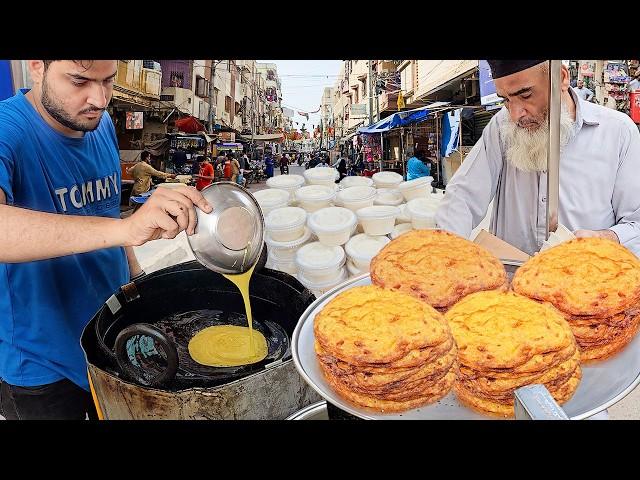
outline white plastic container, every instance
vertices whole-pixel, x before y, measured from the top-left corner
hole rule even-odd
[[[400,211],[400,213],[396,219],[396,225],[406,223],[411,223],[411,217],[408,211],[406,203],[402,203],[404,204],[399,205]]]
[[[339,246],[345,244],[350,238],[357,223],[357,218],[355,213],[348,209],[341,207],[327,207],[319,210],[310,215],[308,222],[308,226],[317,237],[320,242],[328,246]]]
[[[340,274],[340,269],[344,266],[346,258],[343,247],[331,247],[324,245],[319,242],[312,242],[300,248],[296,253],[295,260],[298,270],[303,273],[308,280],[315,283],[330,282],[336,280]]]
[[[360,209],[368,206],[372,206],[376,197],[376,189],[372,187],[363,186],[349,187],[338,192],[336,199],[336,203],[341,206],[349,209],[355,212]]]
[[[359,186],[371,187],[375,184],[371,178],[362,176],[348,176],[343,178],[339,185],[344,189]]]
[[[393,230],[390,235],[391,239],[394,239],[407,232],[413,230],[413,225],[410,223],[403,223],[395,226]]]
[[[303,175],[309,185],[319,185],[334,186],[335,184],[335,180],[340,177],[336,168],[330,167],[316,167],[305,170]]]
[[[288,242],[301,238],[304,232],[307,217],[307,213],[304,209],[296,207],[283,207],[271,211],[265,219],[265,227],[273,240],[279,242]]]
[[[357,277],[366,273],[368,273],[366,271],[362,271],[357,268],[353,263],[352,260],[348,260],[347,263],[347,270],[349,274],[349,277],[352,278]]]
[[[311,280],[302,272],[298,272],[297,277],[299,281],[317,297],[321,296],[338,285],[346,281],[348,276],[346,268],[342,267],[339,272],[339,276],[335,279],[330,281],[318,282]]]
[[[294,192],[305,184],[305,180],[303,176],[299,175],[292,174],[290,175],[280,175],[269,178],[266,183],[269,188],[275,188],[287,191],[290,195],[291,200],[295,199],[294,198]]]
[[[295,262],[289,261],[280,261],[270,256],[269,256],[267,261],[265,265],[267,269],[268,268],[284,272],[294,276],[298,274],[297,266]]]
[[[295,256],[298,249],[309,242],[315,240],[310,230],[308,227],[304,226],[303,235],[299,238],[295,240],[287,242],[282,242],[274,241],[268,231],[265,237],[265,241],[269,254],[276,260],[284,262],[291,262],[295,260]]]
[[[407,202],[415,198],[427,197],[432,191],[431,181],[432,182],[434,177],[427,176],[404,182],[399,185],[398,189],[402,194]]]
[[[374,201],[374,205],[380,205],[399,206],[404,202],[404,198],[398,189],[382,188],[384,189],[378,189],[377,192],[376,197]]]
[[[263,190],[252,193],[252,194],[260,206],[263,212],[263,216],[267,217],[270,212],[276,209],[286,207],[288,206],[290,199],[290,193],[284,190],[272,188]]]
[[[386,235],[392,232],[395,224],[396,217],[400,214],[400,210],[398,207],[390,206],[370,206],[358,210],[356,213],[365,233],[369,235]]]
[[[299,188],[294,194],[299,206],[308,212],[311,213],[330,206],[332,201],[336,197],[336,192],[333,187],[324,185],[310,185]]]
[[[372,178],[375,184],[376,188],[380,189],[389,188],[397,188],[399,184],[403,181],[403,176],[395,172],[384,171],[373,174]]]
[[[407,208],[411,216],[413,228],[417,230],[422,229],[432,229],[436,228],[435,219],[435,215],[437,208],[437,202],[428,197],[414,199],[407,203]]]
[[[345,246],[345,250],[354,267],[362,272],[369,272],[371,261],[386,244],[390,242],[389,238],[385,236],[373,236],[365,234],[360,234],[351,238]]]

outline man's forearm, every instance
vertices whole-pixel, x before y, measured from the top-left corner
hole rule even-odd
[[[124,237],[119,219],[100,217],[76,216],[46,213],[5,205],[0,205],[0,263],[18,263],[46,259],[87,252],[100,249],[123,245],[126,241]]]
[[[138,261],[133,248],[129,246],[124,248],[126,253],[129,269],[131,279],[132,278],[138,276],[143,271]]]

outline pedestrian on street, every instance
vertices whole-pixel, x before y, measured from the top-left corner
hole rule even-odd
[[[238,161],[233,153],[229,153],[229,159],[231,166],[231,181],[235,183],[237,183],[238,176],[240,172],[240,165]]]
[[[423,177],[430,176],[430,165],[425,163],[425,152],[422,150],[416,150],[415,155],[410,158],[407,163],[407,181]]]
[[[80,345],[81,333],[93,315],[120,286],[143,274],[131,247],[159,238],[173,238],[183,230],[193,235],[196,217],[190,213],[194,205],[208,213],[212,208],[196,189],[185,185],[174,189],[157,189],[139,210],[126,219],[120,219],[121,171],[117,138],[113,123],[106,109],[111,99],[118,60],[28,60],[27,65],[33,88],[24,89],[0,103],[0,369],[0,414],[8,419],[81,419],[97,417],[88,381],[86,360]]]
[[[264,158],[265,164],[265,175],[269,178],[273,177],[274,175],[274,162],[273,158],[270,153],[266,153]]]
[[[592,99],[594,95],[593,91],[592,91],[584,86],[584,81],[582,80],[578,80],[577,84],[577,88],[575,90],[576,93],[579,98],[588,102],[590,102]]]
[[[199,173],[193,176],[197,179],[196,185],[196,189],[200,191],[210,185],[215,179],[215,172],[212,164],[207,156],[202,156],[198,158],[199,162]]]
[[[176,174],[171,174],[158,171],[150,165],[151,153],[145,150],[140,154],[140,161],[126,170],[134,179],[134,185],[131,196],[137,196],[147,192],[151,189],[152,177],[164,179],[171,178],[176,178]],[[131,198],[128,203],[132,205]]]
[[[280,161],[280,171],[281,175],[283,175],[288,172],[289,159],[287,153],[283,155]]]

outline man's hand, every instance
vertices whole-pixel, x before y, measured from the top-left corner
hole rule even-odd
[[[616,233],[610,229],[600,230],[587,230],[583,229],[581,230],[577,230],[573,233],[576,237],[581,238],[592,237],[609,239],[619,243],[619,239]]]
[[[123,246],[140,246],[148,241],[161,238],[170,239],[174,238],[185,229],[188,235],[193,235],[197,219],[194,205],[206,213],[210,213],[212,208],[195,188],[184,185],[176,188],[158,188],[147,200],[139,210],[126,219],[122,220]]]
[[[174,173],[174,174],[169,175],[169,178],[175,179],[177,176],[178,175]]]

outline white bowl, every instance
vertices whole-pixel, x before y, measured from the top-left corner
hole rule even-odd
[[[268,232],[265,236],[265,241],[269,254],[273,256],[273,258],[279,261],[287,261],[289,262],[294,261],[297,250],[311,240],[313,236],[310,229],[304,225],[303,231],[303,235],[299,238],[295,240],[287,242],[281,242],[273,240],[271,236]]]
[[[329,207],[336,194],[334,187],[323,185],[309,185],[299,188],[295,193],[295,197],[300,207],[311,213],[326,207]]]
[[[406,202],[398,206],[398,209],[399,207],[401,212],[396,219],[396,224],[411,223],[411,217],[408,211]]]
[[[404,198],[398,189],[383,188],[377,190],[376,197],[374,201],[374,205],[380,205],[399,206],[404,202]]]
[[[403,223],[395,226],[393,230],[390,235],[391,239],[394,239],[407,232],[413,230],[413,225],[410,223]]]
[[[424,229],[432,229],[436,228],[435,215],[437,208],[437,204],[431,197],[422,197],[411,200],[407,204],[407,209],[411,216],[413,228],[417,230]]]
[[[403,180],[403,176],[395,172],[384,171],[373,174],[372,178],[375,184],[376,188],[396,188]]]
[[[304,233],[307,217],[307,212],[301,208],[295,207],[283,207],[271,211],[267,216],[265,220],[265,226],[272,239],[277,242],[289,242],[301,238]]]
[[[354,267],[363,272],[368,272],[370,268],[370,262],[386,244],[390,242],[389,238],[385,236],[372,236],[365,234],[360,234],[351,238],[345,246],[345,250]]]
[[[273,257],[269,256],[265,265],[265,267],[271,269],[281,271],[287,273],[291,275],[296,275],[298,272],[297,266],[295,262],[289,261],[281,261]]]
[[[426,197],[431,193],[433,188],[431,184],[433,177],[427,176],[404,182],[399,185],[398,189],[402,194],[407,202],[415,198]]]
[[[353,263],[352,260],[349,259],[346,264],[348,273],[349,273],[350,278],[357,277],[366,273],[368,272],[366,271],[362,271],[357,268]]]
[[[372,187],[362,186],[357,186],[344,189],[337,193],[336,203],[345,208],[347,208],[355,212],[360,209],[368,206],[372,206],[376,197],[376,189]]]
[[[360,176],[348,176],[343,178],[339,185],[344,189],[352,187],[361,186],[371,187],[375,184],[372,179],[368,177]]]
[[[390,206],[370,206],[358,210],[356,213],[365,233],[369,235],[386,235],[392,232],[395,224],[396,217],[400,214],[400,210],[398,207]]]
[[[284,190],[272,188],[259,191],[252,193],[252,194],[260,206],[265,217],[272,211],[278,208],[282,208],[288,206],[290,198],[290,193]]]
[[[296,252],[295,261],[299,271],[303,272],[309,281],[318,282],[329,282],[337,278],[345,262],[346,258],[343,247],[331,247],[324,245],[319,242],[312,242],[302,247]]]
[[[339,246],[345,244],[350,238],[357,223],[357,218],[354,212],[348,209],[340,207],[329,207],[318,210],[309,216],[308,223],[309,227],[322,243],[328,246]]]
[[[311,291],[318,298],[328,291],[347,280],[347,271],[343,266],[340,270],[338,275],[334,280],[319,282],[309,279],[305,273],[298,271],[297,277],[301,284]]]
[[[335,180],[340,177],[336,168],[330,167],[317,167],[306,170],[303,175],[309,185],[324,185],[331,186],[335,185]]]

